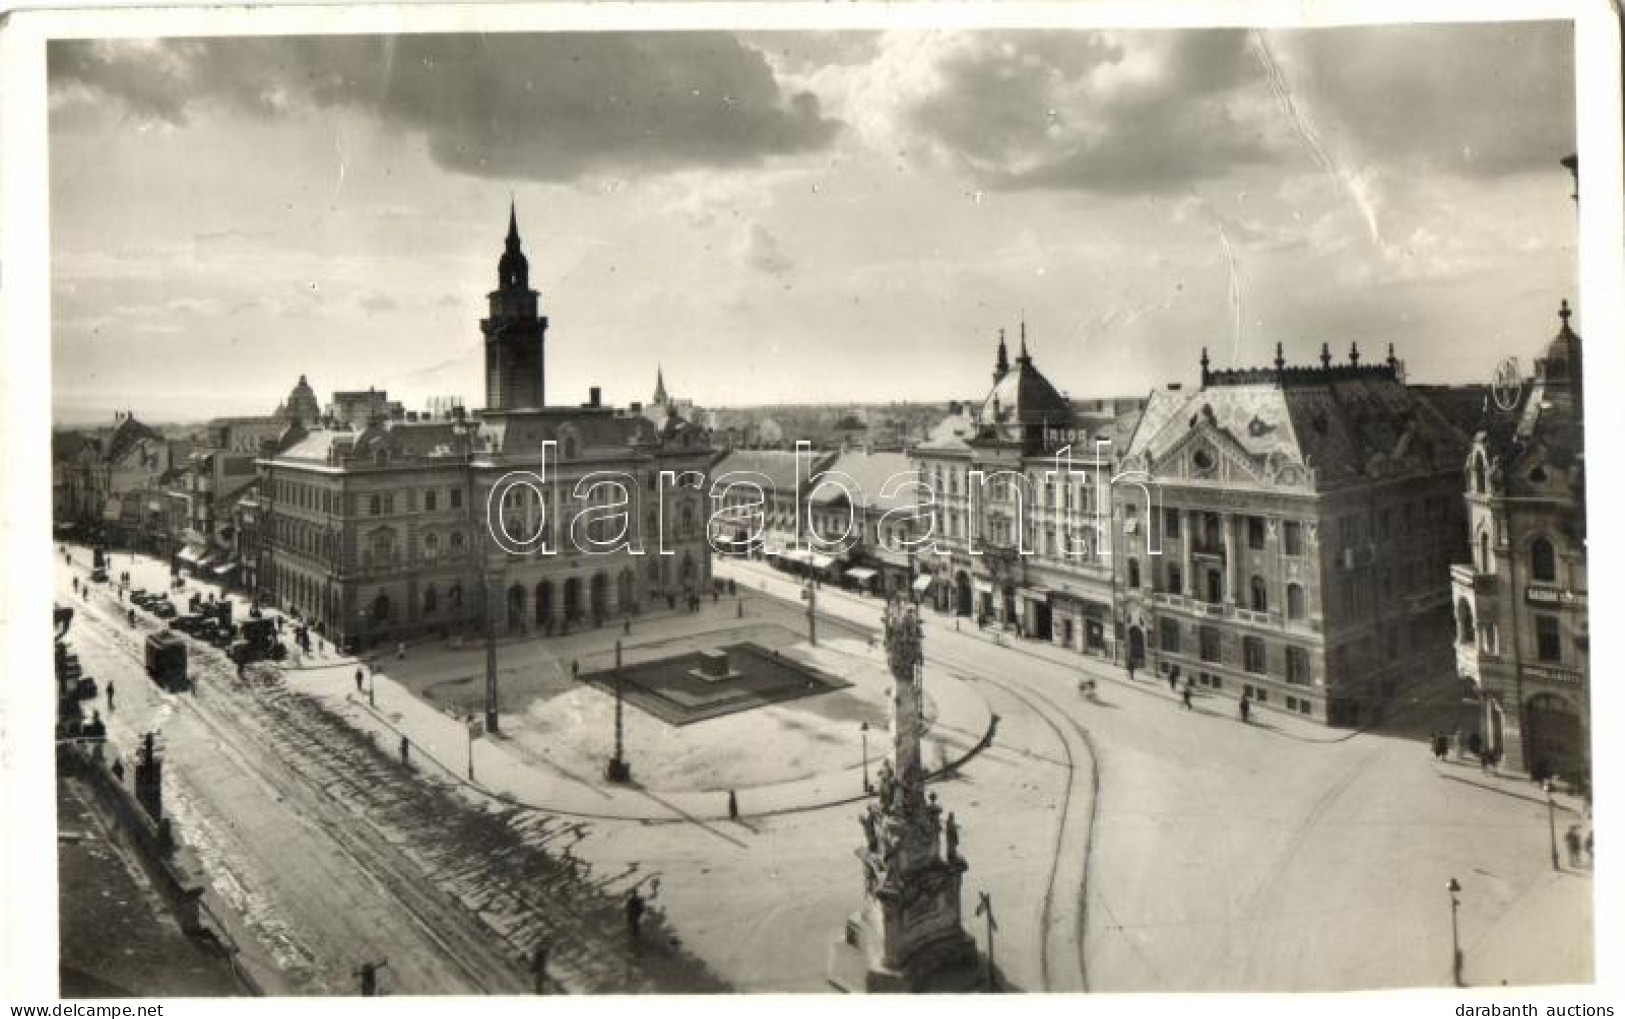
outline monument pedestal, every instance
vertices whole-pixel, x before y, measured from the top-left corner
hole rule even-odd
[[[950,813],[945,820],[934,794],[927,796],[920,760],[922,692],[920,626],[914,609],[894,601],[885,616],[886,642],[893,678],[891,725],[892,746],[878,773],[878,795],[859,816],[865,844],[856,851],[865,878],[862,905],[847,921],[843,937],[831,946],[827,973],[832,985],[849,992],[933,992],[974,990],[979,969],[977,945],[961,925],[961,884],[967,865],[958,852],[959,829]]]

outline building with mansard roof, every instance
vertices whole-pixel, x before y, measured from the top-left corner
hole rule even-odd
[[[1023,323],[1018,356],[1012,364],[1002,331],[995,359],[992,386],[978,406],[959,405],[908,453],[922,485],[932,493],[934,553],[917,556],[917,581],[937,608],[1090,655],[1115,656],[1109,547],[1098,530],[1109,502],[1109,483],[1118,446],[1110,445],[1112,425],[1078,421],[1069,402],[1043,375],[1029,351]],[[1103,454],[1095,443],[1107,439]]]
[[[545,351],[548,323],[530,279],[513,210],[483,332],[487,406],[471,415],[458,408],[444,418],[390,415],[374,400],[364,421],[292,428],[259,457],[257,576],[264,595],[314,621],[333,639],[357,646],[479,629],[487,619],[500,633],[546,635],[606,621],[708,588],[711,570],[705,531],[705,487],[711,453],[706,435],[678,417],[658,427],[641,414],[604,405],[595,387],[579,405],[549,405],[545,399]],[[505,482],[523,473],[529,486]]]
[[[1279,345],[1273,367],[1215,371],[1203,351],[1200,389],[1153,392],[1126,451],[1112,509],[1113,565],[1125,657],[1136,666],[1219,695],[1335,724],[1360,725],[1383,715],[1408,686],[1452,682],[1447,565],[1463,544],[1458,472],[1468,436],[1420,390],[1406,385],[1391,346],[1385,363],[1363,364],[1356,346],[1338,365],[1323,344],[1319,366],[1288,366]]]
[[[1581,339],[1572,329],[1566,300],[1559,311],[1561,327],[1535,363],[1532,377],[1504,374],[1464,459],[1469,555],[1452,565],[1457,667],[1481,705],[1476,734],[1502,756],[1502,767],[1539,778],[1557,776],[1576,782],[1590,781],[1589,641],[1582,361]]]

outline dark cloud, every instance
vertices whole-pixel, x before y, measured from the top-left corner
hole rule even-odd
[[[1568,22],[1393,26],[1269,33],[1270,47],[1283,57],[1291,87],[1299,103],[1317,122],[1329,121],[1369,160],[1471,176],[1496,176],[1535,169],[1550,170],[1575,148],[1573,26]]]
[[[163,41],[158,43],[58,42],[50,51],[50,82],[59,93],[81,90],[118,101],[140,116],[184,123],[198,104],[213,103],[266,117],[299,107],[344,107],[370,112],[387,123],[423,133],[433,159],[452,170],[475,175],[563,182],[599,170],[738,165],[824,146],[836,135],[840,123],[823,115],[815,94],[785,94],[763,54],[725,33],[589,33],[368,37],[286,37]]]
[[[1193,181],[1220,176],[1237,166],[1270,158],[1258,129],[1237,113],[1238,92],[1261,81],[1259,67],[1249,54],[1244,31],[1213,30],[1134,34],[1058,31],[978,34],[973,44],[950,54],[938,68],[941,86],[906,112],[910,123],[966,162],[986,185],[997,187],[1074,189],[1115,193],[1161,193],[1179,190]]]

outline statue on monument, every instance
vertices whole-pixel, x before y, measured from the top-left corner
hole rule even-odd
[[[916,607],[901,600],[888,604],[883,618],[888,664],[892,673],[890,747],[877,768],[878,795],[859,818],[866,842],[856,853],[863,865],[865,890],[862,907],[849,918],[844,936],[831,947],[829,978],[839,987],[856,991],[941,989],[943,979],[974,970],[976,945],[961,925],[960,888],[967,864],[959,855],[958,821],[950,814],[945,828],[937,796],[927,794],[920,752],[923,693],[921,626]]]

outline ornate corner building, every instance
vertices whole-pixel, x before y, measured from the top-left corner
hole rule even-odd
[[[641,413],[603,406],[597,387],[580,406],[546,406],[544,399],[546,317],[539,314],[539,294],[531,288],[514,212],[482,330],[485,342],[486,408],[391,420],[374,407],[364,422],[295,423],[260,460],[260,593],[317,624],[332,640],[355,646],[468,631],[488,619],[500,635],[543,635],[595,624],[707,589],[711,579],[710,547],[705,537],[705,484],[712,453],[707,434],[675,414],[657,425]],[[502,529],[515,542],[539,539],[546,552],[506,552],[494,532]],[[505,476],[528,471],[530,484],[503,486]],[[617,478],[625,493],[595,481],[594,476]]]
[[[1502,767],[1539,778],[1557,776],[1576,782],[1589,782],[1589,644],[1581,338],[1570,328],[1567,302],[1560,309],[1561,328],[1535,364],[1533,378],[1505,377],[1465,459],[1470,561],[1452,564],[1457,667],[1482,706],[1479,737],[1502,754]]]
[[[1116,655],[1109,544],[1101,533],[1118,446],[1109,441],[1098,464],[1099,442],[1114,439],[1113,420],[1084,420],[1039,370],[1027,347],[1023,324],[1020,352],[1012,365],[1001,330],[991,388],[980,407],[957,408],[909,453],[921,483],[933,493],[937,555],[922,557],[919,568],[932,580],[937,608],[1104,659]]]
[[[1204,349],[1200,389],[1154,392],[1125,454],[1122,480],[1113,488],[1113,566],[1127,660],[1171,680],[1337,725],[1359,725],[1380,717],[1408,684],[1451,680],[1448,565],[1463,539],[1458,473],[1468,435],[1418,387],[1407,386],[1391,348],[1386,363],[1361,364],[1357,347],[1338,365],[1323,344],[1319,366],[1288,366],[1279,345],[1272,368],[1212,371]]]

